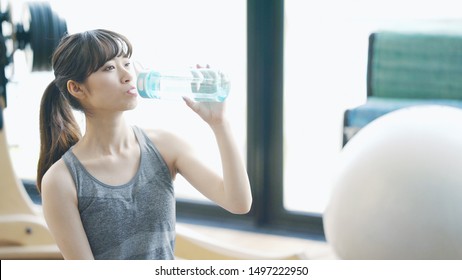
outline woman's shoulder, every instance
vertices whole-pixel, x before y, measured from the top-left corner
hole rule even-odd
[[[56,191],[60,192],[64,191],[65,192],[70,192],[71,194],[75,193],[75,184],[69,171],[63,159],[62,158],[57,161],[47,170],[42,179],[42,192],[56,192]]]
[[[184,147],[188,147],[188,143],[181,137],[177,134],[171,131],[163,129],[143,129],[148,138],[160,149],[166,148],[170,150],[174,150],[183,149]]]
[[[173,179],[177,171],[176,164],[180,158],[186,155],[193,153],[192,147],[176,133],[167,130],[159,129],[144,129],[145,133],[151,141],[154,144],[166,163],[170,170],[173,177]]]

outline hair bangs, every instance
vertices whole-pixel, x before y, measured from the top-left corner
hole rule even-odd
[[[117,33],[111,31],[105,30],[95,30],[86,32],[87,40],[83,40],[87,43],[88,53],[91,55],[87,56],[88,61],[85,64],[89,66],[87,70],[87,76],[95,72],[100,68],[108,61],[116,57],[131,57],[132,53],[132,47],[130,43],[126,37]]]

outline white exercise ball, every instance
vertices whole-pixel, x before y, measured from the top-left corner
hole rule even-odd
[[[333,191],[323,216],[324,228],[327,240],[333,247],[338,257],[342,259],[462,259],[462,110],[452,107],[432,105],[434,106],[416,106],[398,110],[385,115],[375,120],[359,131],[347,144],[341,152],[339,165],[335,173]]]

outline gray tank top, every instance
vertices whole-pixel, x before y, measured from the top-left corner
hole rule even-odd
[[[85,231],[95,259],[174,259],[175,231],[175,203],[173,183],[168,167],[153,143],[139,127],[132,127],[140,146],[141,156],[139,168],[136,174],[128,183],[118,186],[110,186],[99,181],[90,174],[72,152],[72,148],[62,156],[73,178],[77,189],[78,201],[78,207],[83,225]]]

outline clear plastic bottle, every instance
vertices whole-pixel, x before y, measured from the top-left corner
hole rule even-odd
[[[229,81],[221,71],[208,68],[193,68],[182,70],[143,70],[137,73],[137,89],[140,96],[144,98],[165,99],[181,99],[184,95],[198,102],[223,102],[227,97],[229,93],[230,87]]]

